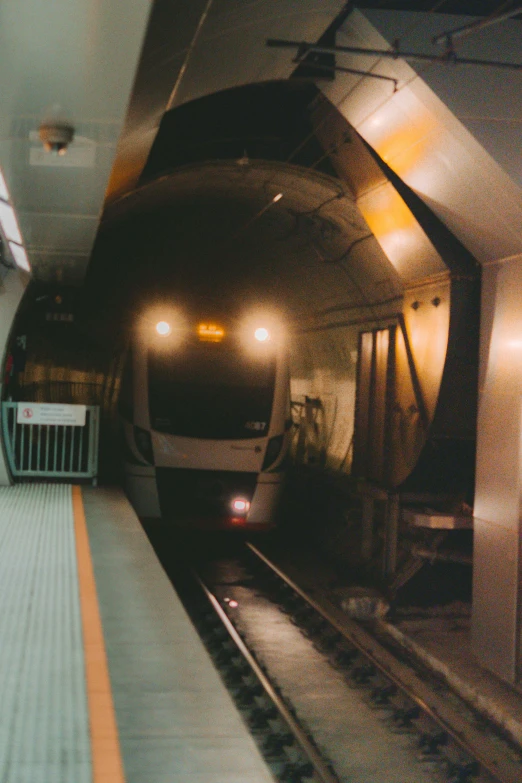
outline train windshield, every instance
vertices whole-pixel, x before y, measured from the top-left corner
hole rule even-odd
[[[213,439],[247,439],[266,436],[268,432],[273,400],[275,379],[275,359],[273,355],[249,356],[238,347],[220,343],[200,342],[175,353],[150,350],[148,355],[150,420],[152,429],[180,436]]]

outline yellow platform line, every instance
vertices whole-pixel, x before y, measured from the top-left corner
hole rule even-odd
[[[87,692],[93,775],[93,783],[125,783],[125,778],[122,760],[101,620],[81,490],[80,486],[73,486],[72,491],[81,612],[83,635]]]

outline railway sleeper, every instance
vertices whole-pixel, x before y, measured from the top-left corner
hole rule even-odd
[[[300,628],[306,626],[311,620],[317,616],[316,612],[310,607],[301,603],[300,606],[290,613],[290,618],[293,623]]]
[[[355,647],[347,647],[345,642],[343,642],[343,646],[336,650],[333,659],[335,665],[340,668],[344,669],[351,668],[355,662],[360,656],[359,650]]]
[[[419,739],[419,747],[423,756],[429,757],[432,756],[439,756],[442,748],[448,744],[449,740],[448,734],[443,731],[436,731],[432,732],[426,732],[422,733]]]
[[[270,734],[265,740],[263,744],[263,749],[269,753],[280,753],[284,748],[292,746],[295,741],[294,737],[290,732],[287,731],[283,732],[279,732],[276,734]]]
[[[414,728],[414,724],[419,718],[421,714],[421,709],[416,705],[411,706],[400,707],[393,710],[392,717],[397,728],[401,730],[410,730]]]
[[[393,684],[385,684],[375,687],[374,687],[370,695],[370,698],[373,703],[380,706],[388,706],[392,697],[395,697],[397,693],[397,686]]]
[[[255,728],[268,730],[271,728],[270,724],[270,720],[275,717],[274,710],[267,709],[259,706],[257,706],[250,710],[248,715],[249,723]]]
[[[313,777],[314,769],[312,764],[307,761],[300,762],[302,763],[289,762],[285,767],[281,775],[281,780],[290,783],[303,783],[303,779],[310,779]]]
[[[327,630],[321,634],[321,636],[314,641],[314,646],[320,653],[329,653],[334,651],[338,647],[342,640],[342,636],[334,630]]]
[[[472,761],[456,762],[448,764],[448,777],[449,783],[468,783],[480,775],[481,770],[479,762],[474,760]]]
[[[377,674],[376,668],[373,664],[369,663],[365,664],[364,663],[359,666],[353,668],[350,674],[351,678],[356,684],[361,685],[367,685]]]
[[[256,704],[256,696],[260,694],[258,690],[250,687],[240,687],[235,690],[234,697],[237,703],[241,708],[245,708],[257,705]]]

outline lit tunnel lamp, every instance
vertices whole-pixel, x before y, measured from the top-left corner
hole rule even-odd
[[[17,266],[24,271],[31,272],[31,268],[26,251],[23,245],[23,241],[14,209],[10,202],[9,192],[2,172],[0,168],[0,225],[1,231],[7,242],[12,256]]]

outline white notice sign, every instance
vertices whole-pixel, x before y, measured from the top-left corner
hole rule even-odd
[[[24,424],[85,426],[86,414],[86,406],[84,405],[19,402],[17,410],[17,423]]]

